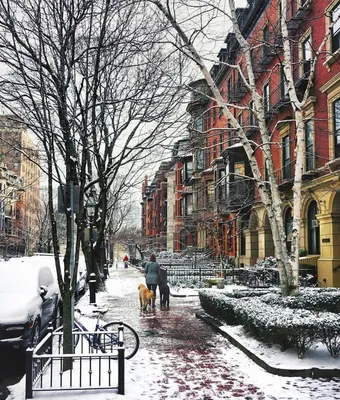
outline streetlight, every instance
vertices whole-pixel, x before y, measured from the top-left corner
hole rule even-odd
[[[95,214],[96,206],[96,201],[95,190],[91,189],[87,199],[86,205],[87,215],[89,217],[90,231],[90,271],[89,280],[90,300],[90,304],[96,303],[96,275],[94,270],[93,247],[93,218]]]

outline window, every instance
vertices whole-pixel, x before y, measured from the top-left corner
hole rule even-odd
[[[222,201],[226,200],[226,172],[224,169],[220,169],[219,171],[218,169],[218,200]]]
[[[340,98],[333,103],[334,133],[335,137],[334,138],[334,144],[335,158],[339,158],[340,156]]]
[[[268,25],[266,25],[263,30],[263,57],[266,57],[269,51],[269,29]]]
[[[277,34],[280,34],[281,32],[281,27],[282,11],[282,5],[280,0],[277,4],[278,15],[278,19]]]
[[[228,97],[228,101],[231,102],[232,100],[232,81],[231,77],[230,77],[227,82]]]
[[[303,72],[304,74],[308,74],[310,71],[311,66],[312,54],[311,38],[309,37],[303,41],[302,46],[303,67]]]
[[[196,156],[196,164],[197,170],[201,171],[202,170],[204,169],[204,153],[202,149],[198,149],[195,154]]]
[[[291,250],[292,230],[293,222],[292,213],[292,209],[289,207],[286,212],[285,214],[284,223],[285,227],[286,243],[287,250],[290,254]]]
[[[288,92],[288,88],[286,79],[284,71],[284,67],[282,66],[280,70],[280,97],[283,98]]]
[[[217,142],[217,138],[214,138],[213,141],[213,160],[217,158],[217,148],[218,150]]]
[[[184,179],[183,183],[186,183],[191,179],[193,171],[193,164],[191,160],[190,161],[186,161],[184,165]]]
[[[193,205],[193,199],[192,194],[187,194],[184,199],[185,205],[184,203],[185,211],[184,209],[185,214],[183,215],[188,216],[192,215]]]
[[[227,226],[227,249],[229,253],[233,248],[232,243],[233,245],[232,238],[232,222],[230,221],[228,221]]]
[[[238,116],[238,122],[241,127],[243,127],[243,115],[241,112]]]
[[[16,161],[13,165],[13,169],[16,171],[19,169],[19,165]]]
[[[291,172],[290,174],[291,169],[290,148],[290,139],[288,134],[287,136],[283,137],[282,140],[282,177],[283,179],[287,179],[291,178]]]
[[[269,83],[265,85],[264,84],[263,91],[264,112],[268,112],[270,107],[270,98]]]
[[[206,192],[207,198],[206,196],[207,201],[207,205],[211,205],[214,201],[214,197],[215,193],[213,181],[208,181],[210,182],[207,182]]]
[[[318,221],[316,218],[316,216],[318,212],[317,205],[316,201],[312,201],[309,206],[308,209],[308,253],[311,254],[320,254],[320,231]]]
[[[248,227],[248,221],[244,220],[242,220],[241,223],[240,240],[240,255],[242,256],[246,255],[246,240],[245,229],[249,228]]]
[[[305,140],[306,144],[306,153],[305,166],[305,170],[308,171],[312,170],[315,168],[314,163],[314,142],[313,125],[313,121],[309,119],[306,123],[306,136]]]
[[[231,200],[233,204],[239,204],[237,205],[243,204],[248,194],[248,188],[247,181],[245,177],[245,164],[243,161],[239,161],[232,164],[230,169],[231,175],[229,181],[229,200]]]
[[[340,3],[338,3],[331,12],[331,19],[332,23],[335,22],[332,28],[332,51],[333,53],[337,51],[340,47]]]
[[[256,125],[254,110],[255,110],[254,102],[252,100],[249,105],[249,122],[251,128],[253,126]]]

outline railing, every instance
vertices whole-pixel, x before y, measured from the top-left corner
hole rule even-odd
[[[302,269],[310,267],[317,269],[318,264],[318,260],[320,257],[320,255],[307,255],[309,256],[299,257],[299,268]]]
[[[46,335],[46,336],[35,349],[29,347],[26,351],[26,399],[33,399],[33,392],[46,391],[56,391],[61,390],[65,391],[97,389],[114,389],[118,390],[118,394],[124,394],[125,390],[125,363],[124,358],[125,350],[123,340],[123,327],[119,327],[121,340],[119,345],[110,352],[103,353],[98,349],[94,349],[89,345],[84,346],[85,341],[83,336],[88,335],[98,334],[98,332],[73,332],[74,338],[80,335],[80,341],[76,348],[76,354],[62,354],[62,346],[60,338],[64,333],[55,331]],[[70,358],[73,368],[67,371],[63,371],[63,364]],[[118,377],[118,383],[113,377],[116,373]]]
[[[197,281],[201,282],[208,278],[216,278],[217,274],[220,270],[219,262],[211,262],[207,263],[207,261],[195,260],[197,261],[185,260],[174,260],[175,262],[169,260],[170,262],[158,262],[162,265],[166,267],[167,271],[167,276],[169,284],[175,284],[179,281],[184,281],[188,283],[197,282]]]

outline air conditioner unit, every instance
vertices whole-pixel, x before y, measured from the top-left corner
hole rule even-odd
[[[315,228],[319,226],[319,221],[317,219],[313,219],[312,222],[312,227]]]

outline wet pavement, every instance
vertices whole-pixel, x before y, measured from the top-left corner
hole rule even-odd
[[[139,394],[138,398],[145,396],[148,400],[185,399],[210,400],[221,399],[270,400],[287,399],[295,400],[324,398],[333,399],[340,399],[339,380],[291,378],[287,378],[271,375],[256,365],[244,354],[205,323],[195,317],[195,311],[202,311],[198,297],[170,297],[170,309],[161,309],[159,305],[159,294],[157,292],[156,309],[145,312],[140,311],[137,286],[146,278],[134,268],[125,269],[120,267],[110,269],[110,279],[106,280],[107,292],[98,294],[98,305],[109,307],[109,312],[104,315],[104,321],[122,320],[135,328],[140,338],[140,349],[136,356],[127,362],[127,387],[134,382],[138,386]],[[129,395],[128,388],[125,394]]]

